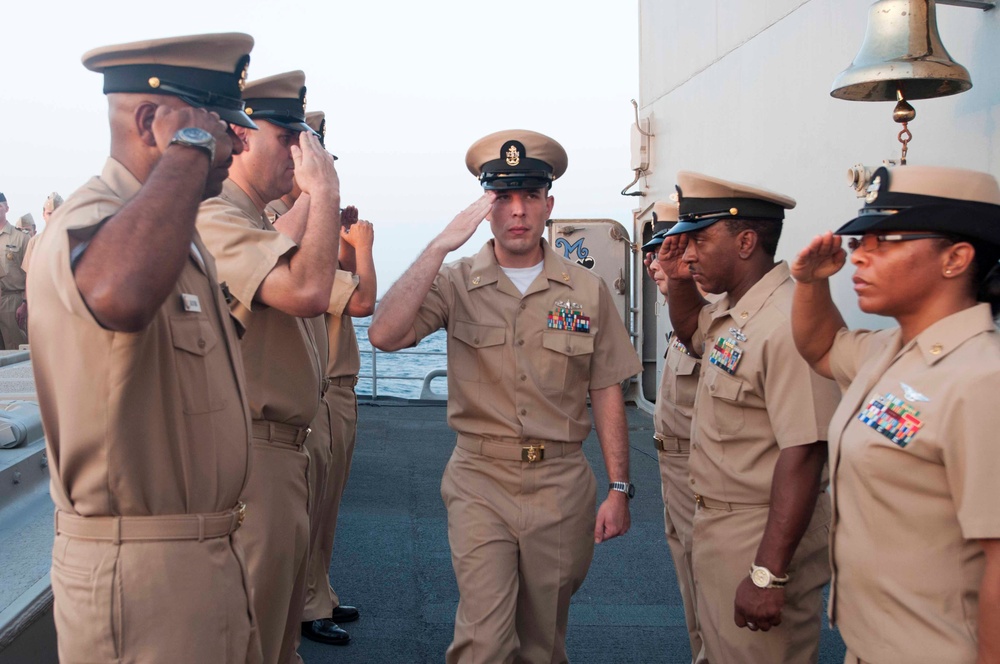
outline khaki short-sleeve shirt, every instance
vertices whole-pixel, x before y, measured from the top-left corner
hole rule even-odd
[[[443,266],[418,312],[413,331],[418,341],[443,326],[447,331],[448,367],[448,417],[450,426],[458,432],[476,435],[541,439],[565,442],[581,442],[592,430],[586,402],[587,392],[617,384],[641,371],[640,362],[604,282],[594,274],[557,256],[543,239],[544,268],[523,296],[497,264],[491,239],[477,255]]]
[[[140,191],[141,185],[121,163],[109,158],[101,175],[88,181],[59,208],[36,244],[30,281],[32,361],[47,442],[53,500],[59,509],[87,516],[125,515],[132,516],[220,512],[234,507],[244,487],[249,463],[249,418],[242,364],[234,326],[217,280],[213,258],[195,233],[191,254],[173,290],[146,329],[136,333],[112,332],[98,325],[77,289],[70,262],[70,250],[75,241],[86,241],[98,232],[102,224]]]
[[[692,355],[688,351],[671,333],[667,337],[667,350],[654,412],[654,427],[657,434],[685,439],[690,439],[691,434],[692,414],[700,369],[700,361]]]
[[[359,282],[359,278],[352,273],[342,270],[337,270],[331,291],[327,314],[318,318],[323,326],[313,325],[313,334],[316,342],[321,364],[325,369],[325,376],[335,378],[356,376],[360,369],[360,359],[357,341],[352,319],[343,313]],[[291,209],[281,200],[275,200],[268,205],[265,212],[272,223]]]
[[[794,285],[786,262],[779,263],[734,304],[726,296],[702,309],[696,340],[703,339],[701,375],[694,409],[693,444],[690,461],[693,492],[718,500],[749,504],[768,504],[773,473],[781,449],[826,440],[828,424],[841,395],[835,383],[817,375],[799,355],[791,338],[790,313]]]
[[[0,278],[0,292],[7,293],[25,290],[26,274],[22,268],[22,264],[29,240],[28,235],[7,222],[0,230],[0,270],[3,274]]]
[[[338,270],[331,295],[330,306],[326,315],[327,332],[330,351],[329,360],[326,365],[326,375],[335,378],[356,376],[360,369],[360,354],[352,318],[344,312],[350,298],[359,285],[359,278],[351,273]]]
[[[912,664],[976,662],[979,590],[986,561],[979,539],[1000,538],[1000,500],[997,396],[1000,392],[1000,339],[987,304],[980,304],[936,322],[904,346],[898,328],[874,332],[840,332],[830,353],[831,367],[838,379],[850,384],[830,426],[833,512],[831,535],[834,574],[830,610],[851,652],[869,662],[902,661]]]
[[[246,371],[252,417],[302,427],[309,426],[319,406],[321,369],[312,328],[306,321],[253,300],[261,284],[282,257],[297,249],[293,240],[275,230],[273,226],[256,208],[248,196],[232,180],[226,180],[220,196],[204,201],[199,210],[197,226],[206,244],[215,257],[220,280],[225,282],[234,299],[231,308],[246,328],[241,344]]]

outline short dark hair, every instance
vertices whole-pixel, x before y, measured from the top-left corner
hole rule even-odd
[[[727,228],[732,235],[736,235],[746,230],[754,231],[757,235],[762,249],[767,255],[773,258],[775,256],[783,225],[782,220],[766,219],[726,219],[725,223]]]
[[[7,200],[5,196],[1,191],[0,194],[0,203],[4,203],[8,201]]]

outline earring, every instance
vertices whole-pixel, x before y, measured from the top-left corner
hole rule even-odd
[[[952,274],[952,270],[950,269],[946,269],[945,271],[945,275],[948,276],[949,276]]]

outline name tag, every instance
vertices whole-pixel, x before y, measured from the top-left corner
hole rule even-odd
[[[200,313],[202,310],[198,296],[191,294],[182,293],[181,296],[183,309],[187,312]]]

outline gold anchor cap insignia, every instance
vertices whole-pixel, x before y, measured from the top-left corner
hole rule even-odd
[[[520,155],[517,149],[514,145],[510,145],[506,153],[506,163],[510,166],[517,166],[520,162]]]
[[[238,86],[241,93],[244,90],[248,73],[249,59],[248,55],[246,61],[244,64],[238,81]]]

